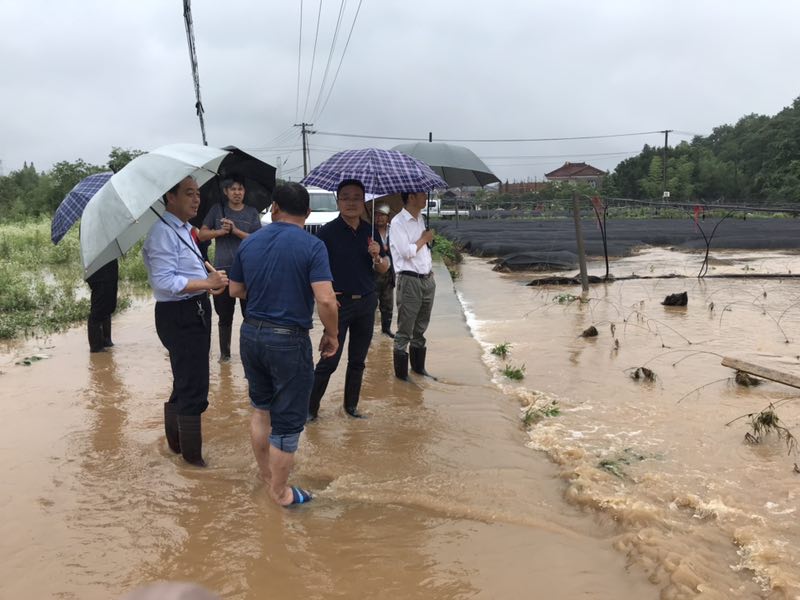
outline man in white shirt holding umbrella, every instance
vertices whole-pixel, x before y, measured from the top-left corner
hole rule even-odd
[[[429,246],[433,239],[433,232],[427,229],[421,210],[427,205],[427,194],[423,192],[401,193],[404,207],[391,221],[390,247],[393,264],[397,278],[395,292],[398,312],[397,329],[394,340],[394,366],[396,378],[407,380],[409,360],[413,371],[419,374],[430,376],[425,369],[425,364],[427,349],[424,334],[429,324],[436,287],[432,271],[432,258]]]

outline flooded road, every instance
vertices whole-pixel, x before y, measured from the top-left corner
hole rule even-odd
[[[376,335],[368,361],[361,404],[371,418],[354,422],[341,411],[343,368],[334,375],[317,422],[303,434],[293,481],[317,492],[312,504],[288,510],[272,505],[257,478],[248,438],[249,408],[240,362],[218,365],[212,355],[211,405],[204,418],[206,470],[188,466],[168,451],[162,433],[161,409],[171,382],[168,359],[155,334],[151,304],[145,302],[115,318],[115,349],[90,356],[82,327],[38,343],[28,342],[7,348],[0,359],[3,417],[0,421],[0,598],[109,599],[145,582],[162,579],[196,581],[229,599],[284,598],[487,598],[508,597],[644,599],[662,596],[666,579],[652,576],[639,549],[657,536],[632,530],[622,510],[610,516],[593,498],[592,484],[575,484],[581,477],[571,452],[590,452],[530,437],[520,425],[520,392],[525,386],[565,395],[565,417],[554,419],[564,431],[587,404],[585,390],[568,371],[582,360],[569,331],[557,327],[588,319],[562,308],[527,319],[531,290],[473,260],[466,265],[457,296],[443,268],[437,268],[438,286],[427,366],[441,381],[393,379],[390,339]],[[545,372],[530,359],[524,386],[507,386],[497,379],[496,364],[487,358],[486,344],[496,337],[510,340],[514,359],[536,349],[525,345],[552,333]],[[603,470],[583,477],[602,485],[625,486]],[[28,366],[16,365],[16,359],[42,352],[50,357]],[[745,572],[732,578],[744,590],[758,589]],[[477,342],[464,317],[459,297],[467,304]],[[728,451],[746,456],[736,433]],[[591,396],[600,392],[603,376],[598,373]],[[521,327],[503,325],[517,314]],[[569,359],[561,366],[555,356],[566,353]],[[727,543],[718,546],[735,555]]]

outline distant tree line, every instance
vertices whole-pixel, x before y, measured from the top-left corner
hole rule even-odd
[[[709,136],[696,136],[692,140],[667,149],[667,186],[671,200],[687,200],[711,202],[720,200],[729,201],[791,202],[800,201],[800,97],[773,117],[751,114],[743,117],[734,125],[723,125],[715,128]],[[603,195],[639,199],[661,198],[663,186],[663,148],[645,146],[640,154],[621,162],[603,183]]]
[[[67,193],[82,179],[91,174],[109,170],[116,172],[137,156],[144,152],[137,150],[113,147],[109,154],[109,161],[104,165],[92,165],[79,158],[73,162],[63,161],[54,164],[50,171],[38,172],[33,163],[26,164],[20,169],[0,178],[0,221],[8,221],[44,215],[52,215]]]

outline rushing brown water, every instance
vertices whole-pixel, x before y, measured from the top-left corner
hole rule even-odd
[[[753,351],[780,354],[796,364],[800,284],[786,281],[666,280],[620,282],[592,289],[589,303],[567,302],[573,287],[543,290],[522,286],[529,276],[496,274],[482,261],[469,258],[454,286],[440,267],[428,367],[441,381],[398,382],[392,375],[390,339],[376,336],[369,357],[361,402],[371,419],[353,422],[340,410],[344,369],[335,375],[317,421],[303,434],[294,480],[318,493],[311,505],[288,510],[271,505],[258,479],[247,436],[250,410],[240,363],[212,364],[211,405],[204,421],[206,470],[191,468],[168,452],[162,435],[161,406],[170,383],[168,358],[156,338],[149,302],[115,318],[115,349],[90,356],[83,329],[9,348],[1,367],[3,417],[0,423],[0,510],[0,598],[115,598],[134,586],[157,579],[194,580],[228,598],[579,598],[792,598],[798,595],[797,476],[785,445],[771,437],[761,446],[744,445],[745,421],[724,427],[732,419],[775,402],[782,422],[794,432],[800,417],[793,389],[771,384],[745,390],[725,381],[680,398],[699,386],[732,375],[711,352]],[[616,263],[616,275],[674,270],[693,273],[698,258],[661,251]],[[715,269],[800,270],[796,257],[775,255],[742,262],[740,253]],[[560,412],[523,430],[521,406],[547,407],[555,399]],[[658,305],[664,294],[687,289],[690,306],[679,310]],[[647,364],[659,377],[652,385],[631,380],[626,369]],[[514,383],[500,373],[505,364],[526,366],[525,380]],[[26,367],[13,362],[36,351],[51,357]],[[500,361],[489,349],[510,342],[509,358]],[[596,339],[577,337],[591,323],[601,331]]]
[[[731,370],[720,365],[721,356],[744,353],[771,360],[800,373],[800,281],[793,279],[634,280],[594,286],[584,304],[564,294],[581,292],[573,287],[545,289],[522,286],[531,276],[491,274],[483,262],[472,258],[464,265],[458,287],[474,336],[481,342],[496,382],[506,395],[519,398],[522,404],[547,408],[554,400],[560,408],[559,416],[543,420],[530,429],[530,448],[543,452],[557,465],[567,488],[564,497],[570,505],[591,508],[618,525],[614,544],[636,568],[644,569],[665,597],[742,598],[800,598],[800,528],[797,524],[800,476],[795,471],[798,458],[773,432],[757,445],[744,443],[748,420],[729,421],[774,405],[784,427],[800,435],[800,406],[798,390],[770,382],[750,389],[734,384]],[[668,273],[697,274],[702,257],[655,249],[612,265],[616,276]],[[709,273],[800,273],[800,255],[740,253],[718,254]],[[526,380],[516,385],[500,374],[504,364],[526,365]],[[667,294],[688,291],[688,307],[666,307],[659,304]],[[630,375],[643,365],[656,372],[655,382],[632,379]],[[509,341],[512,349],[505,362],[490,354],[491,347]],[[587,339],[579,336],[589,325],[596,325],[600,335]]]

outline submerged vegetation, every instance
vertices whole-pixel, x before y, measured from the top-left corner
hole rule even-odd
[[[11,224],[0,225],[0,280],[4,281],[0,289],[0,339],[23,337],[38,333],[50,333],[62,330],[86,318],[89,311],[89,290],[83,279],[77,227],[70,231],[58,245],[53,245],[50,239],[50,217],[41,217]],[[146,283],[146,272],[137,246],[120,263],[120,282],[132,284],[136,287]],[[117,311],[130,306],[130,297],[120,295]]]
[[[490,352],[494,355],[504,359],[506,358],[510,349],[511,344],[505,341],[504,343],[496,345],[492,348]]]
[[[513,366],[509,364],[506,364],[502,371],[502,374],[509,379],[519,381],[523,379],[526,368],[524,364],[519,367]]]

